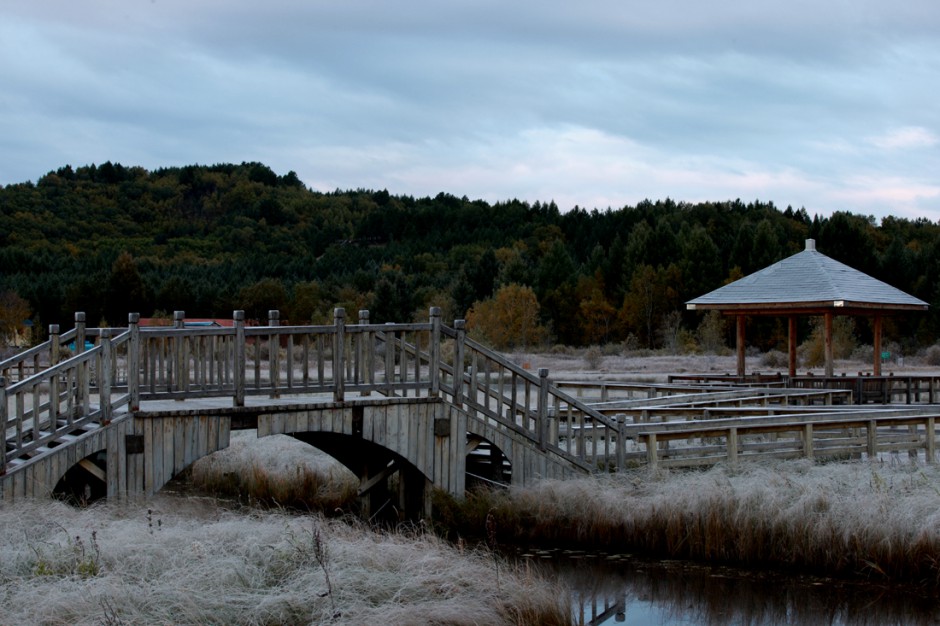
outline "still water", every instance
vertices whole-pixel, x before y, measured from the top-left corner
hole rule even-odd
[[[776,626],[780,625],[819,626],[923,626],[940,624],[940,595],[897,585],[891,586],[822,578],[750,571],[666,561],[646,561],[625,556],[571,553],[567,554],[532,553],[526,558],[545,563],[564,586],[572,590],[573,623],[579,626],[596,625],[660,626]]]

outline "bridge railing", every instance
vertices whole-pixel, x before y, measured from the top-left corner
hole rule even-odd
[[[232,396],[236,406],[244,405],[246,396],[271,396],[331,394],[338,402],[354,391],[364,395],[376,392],[390,396],[427,395],[436,385],[432,372],[432,330],[439,322],[411,324],[369,324],[368,311],[360,311],[359,324],[346,324],[345,311],[337,308],[332,325],[281,326],[278,311],[269,311],[268,326],[246,326],[243,312],[236,310],[231,327],[185,327],[182,312],[176,312],[174,326],[141,328],[134,333],[139,346],[139,393],[143,400]]]
[[[107,424],[114,412],[130,402],[130,393],[127,381],[120,379],[118,361],[127,361],[130,333],[126,331],[112,337],[112,329],[99,329],[100,343],[86,350],[80,350],[75,356],[49,366],[30,376],[11,382],[0,376],[0,422],[4,429],[6,445],[0,446],[0,473],[4,473],[9,464],[48,447],[53,447],[80,428],[90,423]]]
[[[809,421],[802,416],[781,416],[757,418],[732,418],[693,423],[673,423],[629,426],[630,434],[636,436],[637,448],[628,454],[628,459],[651,466],[692,467],[725,462],[732,464],[746,458],[796,458],[819,459],[861,458],[876,459],[881,455],[905,452],[911,459],[920,458],[929,464],[936,461],[937,438],[936,421],[940,414],[927,410],[868,410],[835,412],[829,415],[819,414]]]
[[[45,341],[7,359],[0,361],[0,376],[4,377],[9,385],[23,380],[75,354],[80,353],[93,345],[86,336],[85,321],[85,313],[75,313],[75,326],[65,333],[61,334],[59,324],[49,325],[49,338]]]
[[[360,311],[357,323],[347,324],[344,309],[335,309],[333,324],[314,326],[281,326],[278,311],[269,311],[268,326],[248,326],[242,311],[235,311],[231,326],[187,326],[184,312],[175,311],[173,325],[141,328],[138,313],[130,314],[126,329],[84,328],[84,314],[76,314],[76,328],[62,336],[55,335],[40,349],[22,354],[19,363],[37,357],[54,364],[21,379],[6,380],[2,405],[10,455],[21,456],[62,436],[63,431],[89,422],[106,420],[123,406],[135,411],[143,400],[230,396],[235,406],[245,406],[247,396],[326,395],[339,402],[352,393],[405,397],[442,396],[477,415],[489,426],[509,430],[586,468],[623,466],[616,458],[623,420],[601,414],[549,383],[547,369],[535,375],[468,337],[460,319],[450,328],[442,325],[440,309],[434,307],[426,323],[372,324],[367,311]],[[565,436],[560,436],[560,422],[566,423]]]
[[[548,380],[548,369],[540,369],[537,376],[468,337],[462,320],[456,320],[454,328],[442,327],[442,337],[453,341],[452,349],[442,342],[446,354],[441,363],[441,390],[452,403],[470,410],[489,426],[506,429],[524,437],[544,450],[550,450],[588,469],[619,467],[617,456],[625,447],[617,445],[620,440],[619,430],[623,422],[595,411],[582,402],[557,388]],[[604,437],[594,436],[587,426],[598,424],[604,428]],[[560,437],[560,423],[566,423],[566,436]]]

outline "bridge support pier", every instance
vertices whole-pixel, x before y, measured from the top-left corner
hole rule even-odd
[[[424,517],[430,517],[430,483],[421,473],[405,463],[394,459],[386,464],[367,462],[360,476],[359,501],[361,514],[365,519],[394,521],[415,520]]]

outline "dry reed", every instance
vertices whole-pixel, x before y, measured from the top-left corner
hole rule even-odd
[[[737,469],[719,466],[706,471],[675,472],[639,470],[611,476],[564,481],[547,481],[533,487],[504,493],[488,492],[473,494],[460,506],[439,495],[437,503],[441,522],[451,533],[470,534],[483,526],[486,513],[495,517],[501,542],[546,544],[641,553],[654,556],[753,566],[769,566],[821,573],[940,585],[940,469],[933,467],[856,463],[818,465],[803,461],[771,464],[746,464]]]
[[[306,444],[285,435],[278,435],[257,439],[255,431],[241,431],[233,433],[230,447],[194,463],[187,477],[188,486],[197,491],[217,496],[235,498],[242,502],[307,511],[318,511],[328,513],[355,511],[358,482],[354,475],[325,454]]]

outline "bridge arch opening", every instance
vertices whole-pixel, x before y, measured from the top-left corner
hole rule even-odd
[[[54,487],[52,497],[65,501],[74,506],[85,507],[107,496],[107,455],[104,449],[84,458],[67,470]]]
[[[228,446],[198,459],[167,483],[172,489],[184,492],[193,487],[196,491],[270,504],[295,510],[331,512],[352,510],[357,479],[348,469],[327,453],[285,434],[275,434],[259,438],[255,429],[232,431]]]
[[[469,491],[483,487],[508,487],[512,481],[512,466],[511,462],[502,450],[491,441],[479,435],[472,433],[468,433],[467,438],[466,474],[465,490]]]
[[[310,431],[291,433],[289,435],[326,453],[341,463],[359,478],[358,496],[361,516],[373,522],[394,523],[406,520],[416,520],[429,514],[431,481],[423,472],[399,454],[379,444],[360,438],[338,433]]]

